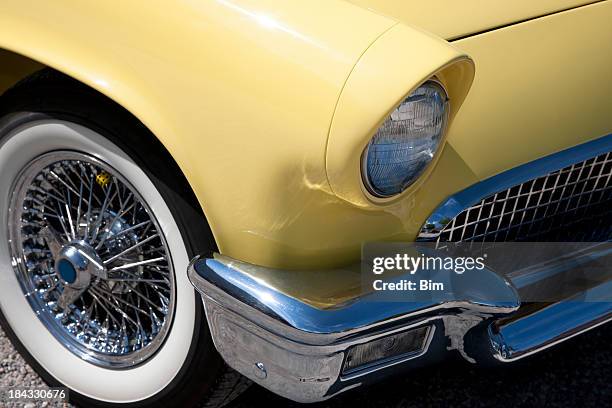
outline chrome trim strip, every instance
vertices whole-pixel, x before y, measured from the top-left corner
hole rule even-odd
[[[487,197],[533,179],[563,168],[589,159],[596,156],[612,151],[612,133],[594,140],[567,149],[516,167],[484,180],[450,196],[436,208],[424,223],[416,240],[423,241],[434,241],[445,226],[438,222],[445,219],[453,219],[465,210]],[[426,231],[425,225],[435,225],[434,232]]]
[[[489,335],[495,358],[503,362],[510,362],[518,360],[544,350],[608,322],[612,321],[612,281],[608,281],[567,300],[553,304],[537,312],[515,320],[497,327],[492,324],[489,328]]]
[[[515,269],[512,273],[507,276],[508,278],[518,290],[522,289],[554,277],[566,272],[584,267],[589,263],[602,258],[612,256],[612,245],[608,242],[601,242],[583,246],[581,246],[577,249],[567,253],[557,259],[550,260],[539,264],[531,264],[529,268]],[[612,267],[605,277],[612,279]]]

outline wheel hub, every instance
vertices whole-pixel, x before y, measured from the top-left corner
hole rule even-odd
[[[78,289],[86,288],[91,283],[92,276],[107,279],[107,272],[103,262],[94,249],[84,241],[81,241],[63,246],[55,260],[55,271],[61,281],[65,284]]]

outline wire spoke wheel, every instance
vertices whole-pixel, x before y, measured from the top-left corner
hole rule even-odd
[[[150,357],[160,348],[169,329],[174,313],[175,291],[174,273],[168,245],[152,212],[133,186],[110,166],[87,154],[69,151],[58,151],[45,154],[33,160],[22,170],[13,187],[8,220],[11,257],[21,286],[30,304],[49,331],[67,348],[82,359],[107,368],[122,368],[134,366]]]

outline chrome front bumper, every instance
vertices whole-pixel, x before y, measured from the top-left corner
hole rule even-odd
[[[567,299],[513,319],[521,304],[518,292],[513,283],[491,271],[468,283],[465,291],[452,294],[443,301],[394,302],[381,300],[378,293],[369,293],[333,308],[320,308],[291,296],[259,278],[264,271],[268,275],[275,272],[217,255],[214,259],[195,259],[189,267],[189,278],[202,297],[215,347],[232,368],[271,391],[298,402],[312,402],[324,400],[344,391],[411,367],[423,365],[442,358],[451,350],[456,350],[470,362],[512,361],[536,352],[612,319],[611,282],[606,282],[586,293],[581,293],[580,302]],[[346,370],[347,354],[351,347],[420,328],[425,334],[419,347],[406,353],[377,361],[354,370]],[[595,301],[583,302],[585,296]]]

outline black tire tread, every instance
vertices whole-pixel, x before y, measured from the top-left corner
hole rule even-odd
[[[243,376],[226,365],[225,366],[225,371],[219,375],[215,384],[206,402],[202,406],[202,408],[218,408],[226,406],[228,404],[249,388],[252,383],[249,379]]]

